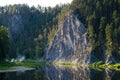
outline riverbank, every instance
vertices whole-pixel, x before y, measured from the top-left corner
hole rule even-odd
[[[2,60],[0,60],[0,70],[9,70],[11,68],[9,67],[18,66],[14,63],[12,63],[8,61]]]
[[[41,66],[49,64],[52,64],[50,62],[46,62],[42,61],[43,62],[35,60],[27,59],[27,60],[20,62],[12,62],[4,60],[0,60],[0,70],[10,70],[14,68],[12,67],[21,66],[22,66],[26,68],[36,68],[37,66]]]
[[[56,65],[69,66],[70,67],[71,66],[86,67],[87,67],[98,70],[105,70],[103,69],[115,70],[120,71],[120,63],[112,64],[105,64],[101,62],[101,61],[90,64],[84,64],[76,63],[76,64],[69,62],[55,62],[51,63],[53,62],[49,62],[34,60],[29,59],[27,60],[26,60],[22,62],[11,62],[3,60],[0,61],[0,70],[12,71],[16,71],[16,68],[18,70],[22,70],[23,68],[23,70],[27,69],[25,70],[29,69],[33,69],[40,66],[49,65],[53,64]]]
[[[112,64],[105,64],[101,61],[98,62],[97,62],[90,64],[84,64],[76,63],[76,64],[69,62],[56,62],[53,64],[57,65],[68,66],[74,66],[83,67],[87,67],[101,71],[105,69],[113,70],[120,71],[120,63]]]
[[[15,66],[13,67],[9,68],[11,69],[5,70],[0,70],[0,73],[7,72],[17,72],[15,71],[23,72],[27,70],[32,70],[36,68],[28,68],[21,66]]]

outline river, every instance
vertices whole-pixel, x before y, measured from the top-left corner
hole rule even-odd
[[[85,67],[86,68],[81,67],[83,68],[75,66],[57,66],[51,65],[47,65],[45,66],[37,67],[37,68],[33,70],[23,71],[6,72],[1,72],[0,75],[0,80],[120,80],[120,72],[118,71],[105,70],[96,70]]]

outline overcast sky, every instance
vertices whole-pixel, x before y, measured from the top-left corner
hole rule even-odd
[[[52,6],[50,7],[52,7],[56,5],[57,4],[63,3],[61,4],[67,3],[71,3],[72,0],[0,0],[0,6],[3,6],[11,4],[13,5],[14,4],[28,4],[29,6],[33,6],[34,5],[35,6],[40,5],[44,7]]]

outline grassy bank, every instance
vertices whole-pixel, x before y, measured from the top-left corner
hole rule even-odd
[[[26,67],[34,68],[38,66],[42,66],[52,64],[51,62],[40,61],[28,59],[29,60],[26,60],[22,62],[17,63],[17,65],[23,66]]]
[[[76,66],[80,67],[83,66],[87,66],[93,69],[99,70],[99,71],[103,70],[107,68],[107,69],[120,71],[120,63],[112,64],[105,64],[102,62],[101,61],[86,65],[83,65],[79,63],[65,62],[53,62],[55,63],[42,61],[28,59],[22,62],[13,62],[2,60],[0,60],[0,70],[8,70],[12,68],[10,67],[19,66],[23,66],[29,68],[35,68],[39,66],[43,66],[52,64],[66,66]]]
[[[91,64],[84,64],[84,65],[79,63],[73,64],[75,63],[67,62],[57,62],[53,63],[56,65],[69,66],[74,66],[83,67],[87,66],[87,67],[101,71],[107,68],[107,69],[111,70],[115,70],[120,71],[120,63],[112,64],[105,64],[101,61],[98,61],[100,62],[96,62]]]
[[[16,64],[14,63],[8,62],[10,61],[0,60],[0,70],[7,70],[11,68],[12,66],[16,66]]]
[[[47,65],[52,63],[48,62],[42,62],[35,60],[27,59],[29,60],[26,60],[22,62],[13,62],[2,60],[0,60],[0,70],[8,70],[12,68],[10,67],[19,66],[23,66],[29,68],[36,68],[38,66],[42,66]]]

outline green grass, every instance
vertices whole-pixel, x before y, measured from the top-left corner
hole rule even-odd
[[[47,65],[52,63],[50,62],[42,62],[35,60],[27,59],[29,60],[26,60],[22,62],[16,63],[18,65],[26,67],[35,68],[38,66],[42,66]]]
[[[12,66],[16,66],[16,64],[14,63],[8,62],[10,61],[0,60],[0,70],[7,70],[11,68]]]
[[[35,60],[28,59],[22,62],[18,62],[14,63],[8,61],[2,60],[0,60],[0,70],[8,70],[12,68],[10,67],[17,66],[22,66],[30,68],[35,68],[39,66],[42,66],[49,65],[53,64],[52,62],[48,62],[42,61],[42,62]],[[101,61],[93,63],[92,64],[88,64],[87,66],[93,69],[95,69],[101,71],[105,69],[106,68],[110,69],[111,70],[115,70],[120,71],[120,63],[112,64],[108,64],[110,65],[105,64]],[[80,63],[75,64],[70,62],[56,62],[54,63],[56,65],[71,66],[76,66],[80,67],[81,66]]]
[[[38,66],[42,66],[52,64],[51,62],[42,62],[35,60],[28,59],[22,62],[16,62],[16,63],[3,60],[0,60],[0,70],[8,70],[12,68],[10,67],[19,66],[23,66],[29,68],[36,68]]]

